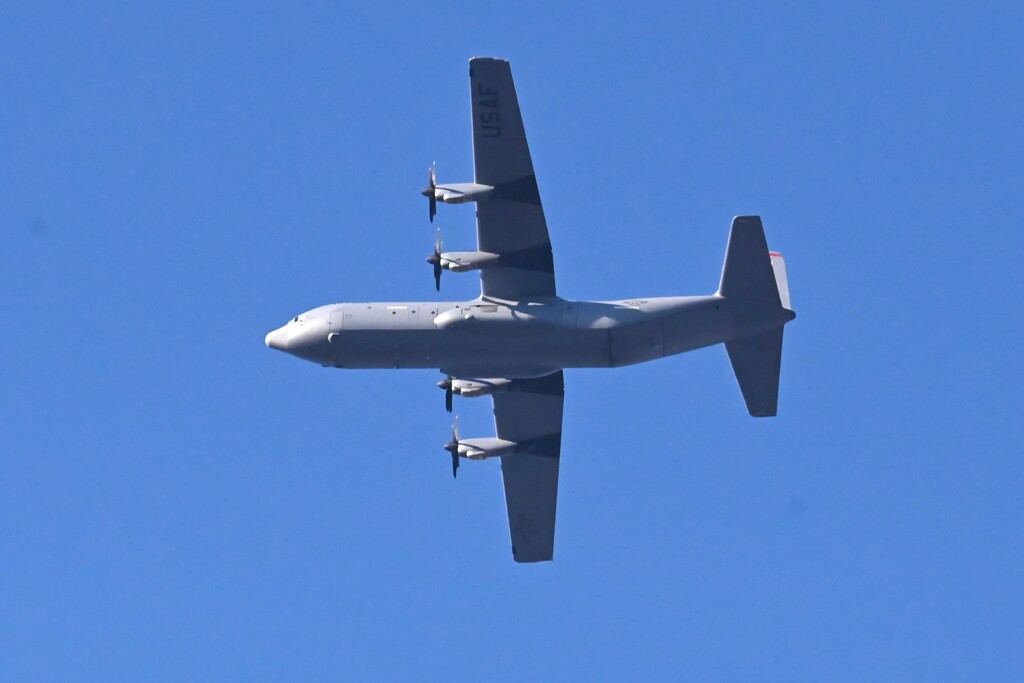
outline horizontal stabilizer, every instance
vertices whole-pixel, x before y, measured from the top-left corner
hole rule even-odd
[[[734,341],[725,344],[734,371],[750,415],[757,417],[776,416],[783,335],[783,326],[768,331]]]

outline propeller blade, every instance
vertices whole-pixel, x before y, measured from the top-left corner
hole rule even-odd
[[[457,470],[459,466],[459,441],[458,418],[457,415],[454,420],[452,432],[452,440],[444,445],[444,449],[450,453],[452,458],[452,466],[453,478],[457,478]]]
[[[449,374],[445,379],[438,382],[437,386],[445,390],[445,401],[446,411],[450,413],[452,412],[452,405],[453,389],[452,378]]]
[[[440,281],[443,268],[441,260],[441,255],[443,246],[443,242],[440,228],[438,228],[435,236],[434,251],[432,255],[426,259],[428,263],[432,264],[436,290],[440,291]]]
[[[422,190],[421,194],[427,197],[429,202],[429,216],[430,222],[433,222],[434,217],[436,214],[436,204],[437,204],[435,192],[436,186],[436,162],[434,162],[429,169],[429,179],[428,186]]]

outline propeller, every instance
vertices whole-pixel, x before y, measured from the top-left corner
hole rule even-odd
[[[457,478],[457,470],[459,466],[459,439],[458,416],[455,416],[452,431],[452,440],[444,445],[444,449],[450,453],[452,458],[452,468],[453,478]]]
[[[440,281],[443,268],[441,258],[443,243],[439,227],[436,234],[433,253],[425,260],[429,263],[432,264],[436,290],[439,291],[440,287]]]
[[[453,408],[453,389],[452,378],[449,374],[445,379],[438,382],[437,386],[445,390],[445,407],[447,412],[451,413]]]
[[[429,218],[432,223],[436,212],[436,208],[437,204],[435,192],[436,184],[436,162],[429,169],[429,185],[421,191],[422,195],[427,197],[429,202]]]

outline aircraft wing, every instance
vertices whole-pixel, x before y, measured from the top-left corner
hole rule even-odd
[[[500,266],[481,270],[482,295],[511,300],[555,295],[554,268],[550,241],[509,63],[504,60],[489,58],[472,58],[470,63],[475,183],[494,187],[493,193],[476,201],[478,250],[502,255]]]
[[[553,552],[564,392],[563,371],[539,378],[515,381],[512,390],[492,395],[497,436],[520,444],[522,451],[500,458],[513,554],[515,562],[535,562],[553,559]]]

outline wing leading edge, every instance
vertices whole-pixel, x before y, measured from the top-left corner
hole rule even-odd
[[[501,255],[499,266],[480,271],[482,295],[511,300],[535,297],[555,296],[554,268],[551,245],[509,63],[504,60],[489,58],[473,58],[470,64],[475,182],[495,188],[490,194],[477,200],[477,237],[479,251]]]
[[[564,394],[563,371],[540,378],[514,381],[511,391],[492,395],[497,437],[521,444],[521,451],[501,458],[501,464],[513,556],[515,562],[535,562],[553,560],[553,553]]]

